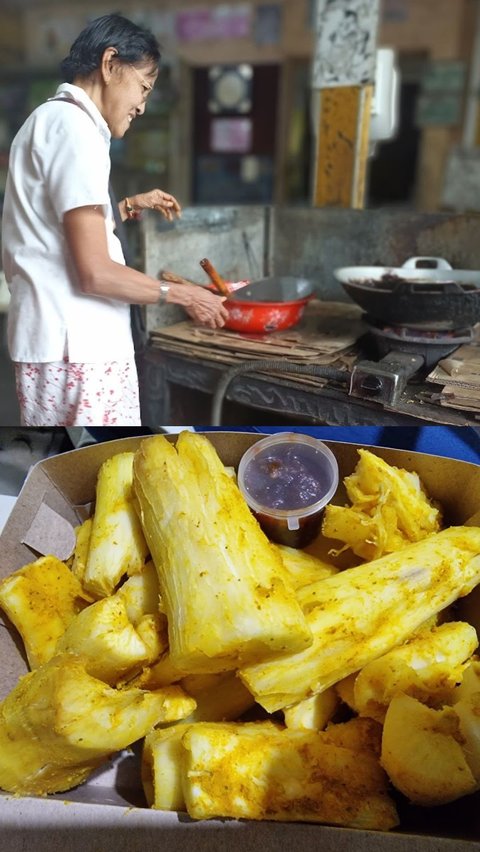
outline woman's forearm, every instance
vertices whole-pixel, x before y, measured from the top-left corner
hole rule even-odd
[[[223,304],[223,298],[198,285],[163,282],[113,260],[109,257],[106,228],[102,210],[94,207],[85,207],[66,212],[63,221],[66,241],[76,274],[76,282],[79,289],[84,294],[101,298],[115,299],[126,303],[143,305],[154,304],[161,300],[182,306],[193,320],[214,328],[223,326],[228,313]]]
[[[112,260],[109,254],[105,224],[102,210],[94,207],[86,207],[68,211],[64,216],[63,222],[66,241],[76,274],[76,284],[84,294],[140,304],[153,304],[158,300],[161,294],[159,281],[143,273]]]
[[[136,270],[113,261],[109,261],[94,268],[89,268],[82,271],[77,269],[77,279],[80,290],[86,295],[108,298],[134,304],[154,304],[162,297],[161,282]]]

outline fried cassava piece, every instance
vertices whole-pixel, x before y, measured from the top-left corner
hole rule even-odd
[[[375,754],[366,750],[360,751],[329,741],[328,736],[317,732],[285,729],[268,722],[254,723],[200,723],[175,726],[164,731],[153,732],[146,737],[143,761],[143,780],[147,797],[154,807],[184,807],[193,819],[203,819],[217,816],[264,820],[320,822],[367,829],[388,830],[398,824],[396,809],[388,794],[388,780]]]
[[[175,447],[162,435],[144,439],[134,456],[134,491],[146,540],[158,573],[160,590],[168,621],[170,656],[173,664],[188,673],[230,670],[241,664],[279,654],[303,650],[311,644],[312,638],[304,615],[291,586],[279,552],[269,541],[250,511],[234,480],[226,471],[212,444],[204,437],[187,431],[180,434]]]
[[[96,597],[101,597],[111,594],[123,576],[134,574],[142,570],[148,550],[136,511],[133,506],[132,479],[133,452],[118,453],[109,458],[101,465],[97,479],[95,507],[88,544],[88,551],[82,579],[84,587]]]
[[[389,464],[385,460],[366,449],[358,449],[359,460],[353,473],[344,478],[344,484],[351,506],[341,506],[330,504],[326,506],[321,530],[325,536],[342,541],[345,548],[349,547],[356,554],[366,560],[372,560],[388,553],[394,552],[441,529],[441,513],[438,506],[427,495],[417,473],[405,470]]]
[[[64,563],[54,556],[50,555],[38,559],[22,567],[5,578],[0,584],[0,606],[17,629],[23,641],[29,666],[33,669],[48,661],[54,654],[58,642],[71,622],[91,601],[78,580]]]
[[[86,780],[91,773],[114,753],[136,742],[158,723],[175,721],[189,715],[197,703],[176,685],[152,693],[136,689],[116,690],[86,673],[84,659],[72,654],[59,654],[38,669],[23,676],[15,687],[0,705],[0,787],[5,791],[27,795],[41,795],[68,790]]]
[[[422,806],[436,806],[448,803],[473,792],[479,788],[479,784],[469,766],[468,752],[465,748],[455,707],[446,706],[437,710],[429,707],[409,695],[400,692],[392,698],[386,713],[382,741],[381,762],[394,786],[412,802]]]
[[[357,713],[383,722],[390,701],[397,694],[402,692],[428,704],[439,707],[452,701],[457,684],[462,683],[463,673],[478,645],[477,633],[473,626],[465,622],[448,622],[423,631],[364,666],[354,680],[354,705]]]
[[[314,637],[313,644],[305,651],[265,662],[258,662],[240,670],[240,676],[257,701],[268,711],[272,712],[297,702],[338,682],[405,640],[427,619],[470,591],[480,582],[480,527],[449,527],[395,553],[346,570],[299,590],[297,596],[308,615],[308,621]]]

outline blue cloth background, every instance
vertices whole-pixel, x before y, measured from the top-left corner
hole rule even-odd
[[[195,426],[196,431],[237,431],[267,434],[285,431],[293,431],[308,434],[324,440],[334,440],[367,445],[406,449],[467,461],[480,464],[480,428],[466,427],[427,426],[423,427],[361,427],[285,426],[260,426],[221,427]],[[131,435],[145,435],[153,430],[138,428],[127,429],[102,427],[88,429],[94,439],[99,442]]]
[[[458,459],[480,464],[480,430],[472,427],[450,427],[436,426],[414,427],[351,427],[293,426],[271,427],[255,426],[251,427],[238,427],[238,431],[244,431],[268,434],[285,431],[293,431],[311,435],[320,439],[341,441],[368,445],[405,449]],[[235,427],[195,427],[199,431],[236,431]]]

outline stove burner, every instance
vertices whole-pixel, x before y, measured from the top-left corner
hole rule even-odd
[[[428,372],[442,358],[446,357],[463,344],[472,342],[474,329],[467,328],[449,330],[443,329],[383,324],[364,314],[364,319],[369,333],[375,341],[379,360],[362,360],[355,365],[351,374],[350,395],[392,405],[397,402],[403,391],[408,380],[420,372]]]
[[[444,346],[459,346],[472,341],[473,337],[473,328],[448,329],[440,328],[433,323],[429,328],[426,324],[418,325],[401,325],[383,324],[365,314],[363,318],[369,329],[376,338],[383,338],[399,343],[417,343],[427,346],[435,345]]]
[[[432,328],[428,329],[412,326],[382,324],[365,315],[364,317],[369,333],[375,342],[378,356],[384,358],[393,352],[402,352],[412,355],[420,355],[424,360],[425,368],[429,370],[441,359],[460,346],[471,342],[473,338],[473,328],[465,328],[449,330]]]

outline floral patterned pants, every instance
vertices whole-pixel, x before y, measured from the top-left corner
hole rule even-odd
[[[73,363],[65,360],[61,362],[41,363],[15,363],[16,386],[21,416],[21,426],[97,426],[102,425],[141,426],[137,369],[134,361],[99,363]]]

